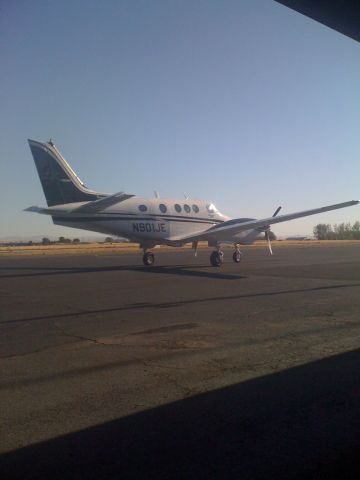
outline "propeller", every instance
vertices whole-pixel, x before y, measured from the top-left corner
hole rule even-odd
[[[269,234],[270,230],[270,226],[266,231],[265,229],[265,238],[268,244],[269,251],[272,256],[273,254],[272,248],[271,246],[271,242]],[[276,217],[279,212],[280,211],[282,207],[280,205],[276,210],[272,216],[272,217]]]
[[[282,207],[280,205],[276,210],[273,215],[273,217],[276,217],[279,212],[280,211]]]

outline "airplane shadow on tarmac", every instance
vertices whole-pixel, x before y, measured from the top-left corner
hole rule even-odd
[[[360,478],[360,350],[356,350],[189,398],[72,433],[4,454],[0,458],[0,477],[7,480],[16,479],[174,479],[303,479]]]
[[[138,265],[134,266],[115,266],[93,267],[6,267],[0,268],[0,270],[11,271],[19,271],[18,273],[2,274],[0,278],[16,278],[40,276],[66,275],[88,273],[98,273],[118,271],[131,271],[147,273],[168,274],[174,275],[207,278],[223,280],[239,280],[247,277],[235,274],[226,274],[207,265],[182,265],[160,266],[155,266],[147,267]],[[200,268],[205,268],[208,270],[197,270]]]

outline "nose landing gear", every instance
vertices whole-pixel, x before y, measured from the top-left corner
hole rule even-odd
[[[242,255],[238,244],[235,244],[235,250],[233,254],[233,260],[235,263],[239,263],[241,260]]]

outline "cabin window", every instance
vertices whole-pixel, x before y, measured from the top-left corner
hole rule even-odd
[[[174,209],[175,207],[176,212],[180,213],[182,210],[181,206],[179,204],[175,204]]]
[[[199,208],[195,203],[194,205],[193,203],[192,208],[195,213],[198,213],[199,212]]]
[[[146,212],[147,210],[147,206],[142,204],[143,205],[139,205],[138,209],[142,212]]]
[[[161,204],[160,203],[159,208],[162,213],[166,213],[167,209],[167,208],[165,204]]]
[[[191,210],[189,205],[185,204],[184,207],[185,212],[190,213]]]

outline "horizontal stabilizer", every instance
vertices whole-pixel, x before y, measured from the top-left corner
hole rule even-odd
[[[98,213],[111,206],[117,204],[135,196],[135,195],[131,194],[127,194],[122,192],[119,192],[112,195],[93,201],[87,203],[79,207],[72,210],[71,213]]]
[[[39,213],[41,213],[42,209],[43,210],[45,209],[35,206],[31,206],[23,210],[25,211]]]
[[[29,208],[24,209],[24,211],[29,212],[33,212],[41,214],[50,215],[54,215],[60,212],[58,211],[60,210],[53,208],[46,208],[34,206],[27,207]],[[65,204],[64,207],[66,206]]]

